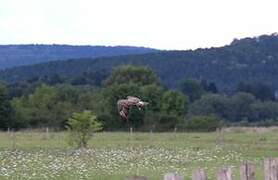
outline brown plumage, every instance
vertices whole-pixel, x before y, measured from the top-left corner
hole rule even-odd
[[[130,107],[135,106],[141,110],[141,108],[149,104],[149,103],[142,101],[138,98],[136,97],[131,96],[127,96],[127,99],[122,99],[118,100],[117,104],[118,108],[118,111],[120,115],[124,120],[128,121],[128,116]]]

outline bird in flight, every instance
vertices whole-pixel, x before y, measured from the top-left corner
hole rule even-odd
[[[149,104],[148,102],[145,102],[138,98],[133,96],[127,96],[127,99],[122,99],[118,100],[117,105],[119,114],[124,120],[128,121],[128,118],[129,110],[132,106],[136,106],[139,110],[143,109],[141,108]]]

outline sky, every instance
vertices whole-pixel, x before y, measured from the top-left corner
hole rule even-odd
[[[229,44],[233,39],[238,38],[251,37],[278,32],[278,23],[277,19],[278,15],[278,0],[0,0],[0,44],[60,44],[83,45],[105,45],[109,46],[124,45],[149,47],[170,50],[174,49],[183,50],[201,48],[217,47]]]

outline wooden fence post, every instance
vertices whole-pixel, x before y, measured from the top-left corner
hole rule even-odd
[[[202,169],[196,169],[198,170],[194,170],[192,174],[192,180],[207,180],[207,176],[206,172]]]
[[[46,136],[48,140],[49,138],[49,129],[50,128],[46,127]]]
[[[255,180],[255,165],[253,164],[247,163],[245,163],[241,165],[240,168],[240,180]]]
[[[218,170],[217,176],[217,180],[232,180],[232,169],[229,167],[225,167],[227,168],[222,168]]]
[[[217,134],[216,143],[219,145],[223,145],[225,140],[224,133],[223,127],[222,129],[221,127],[216,129]]]
[[[265,180],[278,180],[278,158],[269,158],[264,160],[264,168]]]
[[[16,135],[13,129],[10,131],[10,136],[11,140],[10,138],[11,142],[11,146],[12,150],[15,150],[16,148]]]
[[[131,126],[130,128],[130,132],[132,135],[133,131],[133,128]]]
[[[164,180],[183,180],[183,176],[179,175],[175,173],[168,173],[164,175]]]

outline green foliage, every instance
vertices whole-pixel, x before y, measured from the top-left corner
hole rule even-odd
[[[104,120],[105,127],[109,126],[109,127],[114,129],[125,128],[125,126],[122,120],[119,116],[117,106],[117,101],[120,99],[124,99],[128,96],[136,96],[140,97],[141,95],[140,87],[137,85],[133,83],[128,83],[130,84],[114,84],[105,88],[103,94],[103,101],[105,101],[104,105],[106,110],[102,113],[101,114],[103,118],[103,116],[110,117]],[[129,119],[131,123],[132,124],[139,120],[142,122],[142,115],[139,111],[133,110],[131,114],[130,112]]]
[[[161,109],[162,111],[167,113],[168,114],[173,114],[179,116],[181,116],[185,114],[188,103],[187,97],[182,94],[181,92],[175,91],[171,91],[169,90],[164,93],[162,97]]]
[[[161,108],[162,98],[165,91],[161,86],[154,84],[150,84],[152,85],[148,85],[141,87],[142,94],[142,98],[147,100],[149,102],[149,106],[147,108],[148,111],[159,112],[160,112]]]
[[[3,128],[7,128],[13,125],[13,122],[11,122],[11,115],[12,111],[9,100],[8,99],[8,94],[6,86],[0,82],[0,129]]]
[[[109,85],[118,84],[125,84],[132,83],[143,86],[145,85],[156,84],[158,83],[158,80],[156,75],[150,68],[142,66],[134,66],[128,65],[124,65],[118,67],[113,70],[111,76],[106,80],[105,84],[109,86]]]
[[[161,131],[170,131],[168,130],[172,131],[178,126],[182,123],[182,116],[176,115],[178,114],[161,113],[160,113],[158,117],[158,122],[156,126],[156,130]]]
[[[245,92],[250,93],[256,97],[258,99],[263,100],[261,101],[273,100],[274,98],[274,91],[268,85],[261,83],[248,83],[240,82],[237,87],[237,91],[241,92]]]
[[[256,100],[252,94],[241,92],[229,97],[217,94],[210,94],[204,95],[201,99],[196,101],[190,105],[189,110],[189,115],[194,116],[206,116],[211,114],[215,114],[225,120],[229,122],[241,122],[250,123],[268,121],[270,119],[275,125],[276,118],[278,115],[278,103],[273,101],[264,101]]]
[[[68,124],[68,128],[70,131],[70,144],[78,145],[76,146],[79,148],[86,148],[88,144],[88,142],[91,138],[94,132],[99,131],[102,129],[102,125],[99,121],[98,123],[97,117],[90,111],[86,110],[80,113],[73,113],[72,117],[68,119],[67,124]]]
[[[185,128],[190,131],[203,131],[207,132],[211,131],[215,131],[220,125],[221,120],[216,116],[214,115],[210,115],[206,116],[192,116],[187,122],[186,120]]]
[[[189,110],[189,114],[195,116],[206,116],[212,114],[216,114],[220,117],[227,120],[233,121],[237,120],[240,121],[243,117],[245,115],[240,113],[241,109],[235,107],[239,104],[236,103],[240,103],[238,97],[242,95],[237,95],[230,97],[225,96],[217,94],[208,94],[203,96],[202,97],[202,98],[198,100],[191,104]],[[250,102],[246,102],[244,98],[243,98],[241,103],[243,108],[248,109]],[[247,98],[246,98],[247,101],[249,99]]]
[[[130,125],[136,128],[149,129],[155,127],[160,130],[166,130],[175,126],[186,112],[188,105],[188,101],[186,96],[181,93],[177,91],[168,91],[159,85],[158,79],[154,73],[150,68],[138,66],[121,66],[115,69],[111,75],[106,82],[106,85],[104,91],[104,97],[105,105],[109,113],[101,117],[106,117],[105,126],[109,125],[110,128],[113,127],[117,129],[122,128],[126,126],[120,118],[117,109],[116,104],[119,99],[124,99],[128,96],[136,96],[141,98],[141,99],[150,103],[143,112],[134,107],[130,109],[129,117]]]
[[[241,93],[241,92],[231,97],[230,102],[231,100],[231,107],[233,108],[230,108],[230,116],[229,118],[234,121],[239,121],[243,119],[248,119],[248,115],[250,114],[251,108],[251,104],[255,102],[257,102],[256,101],[255,97],[251,94],[247,93]]]
[[[256,58],[252,59],[252,67],[248,59],[240,59],[245,57],[241,49],[237,49],[238,43],[227,47],[204,50],[200,49],[195,51],[181,52],[172,51],[134,56],[124,56],[92,60],[73,61],[69,61],[65,64],[54,62],[41,67],[40,65],[30,67],[30,74],[38,70],[39,74],[26,80],[6,86],[0,86],[0,119],[2,128],[13,127],[43,127],[64,128],[66,121],[73,112],[80,112],[85,109],[91,110],[102,123],[105,130],[125,130],[129,125],[139,130],[146,129],[168,130],[178,126],[183,126],[184,116],[209,116],[213,114],[234,124],[241,122],[256,124],[277,124],[278,106],[273,96],[275,88],[275,83],[276,65],[270,58],[264,59],[263,63]],[[123,99],[128,96],[136,96],[150,103],[142,112],[135,108],[131,108],[129,113],[130,125],[120,119],[116,104],[119,99]],[[29,70],[19,68],[7,73],[11,70],[4,71],[0,73],[1,78],[21,78]],[[167,89],[166,87],[176,87],[176,83],[183,77],[187,78],[181,83],[180,92]],[[234,85],[241,81],[245,82],[246,77],[249,83],[241,83],[236,91]],[[116,67],[104,83],[103,81],[110,71],[112,66]],[[160,76],[166,86],[161,85],[155,71]],[[131,64],[146,64],[149,66],[135,66]],[[64,69],[63,73],[57,73],[56,69]],[[49,72],[48,66],[55,69],[54,72]],[[254,46],[242,46],[246,50]],[[254,72],[258,73],[258,77],[251,76]],[[227,52],[230,58],[223,59]],[[232,47],[230,54],[226,51]],[[272,61],[272,69],[268,65]],[[235,54],[240,52],[240,58]],[[130,65],[116,66],[121,64],[128,64]],[[71,83],[77,86],[65,85]],[[217,89],[215,82],[219,88],[219,95]],[[10,117],[14,111],[14,117]],[[202,78],[206,77],[209,81]]]
[[[170,114],[163,112],[159,112],[147,111],[145,114],[144,119],[144,123],[142,127],[142,130],[147,130],[147,131],[151,130],[156,131],[173,131],[174,129],[182,124],[183,124],[183,117],[175,114]]]
[[[250,116],[249,120],[252,122],[267,121],[269,125],[271,121],[273,125],[274,124],[276,119],[276,125],[278,122],[277,118],[278,116],[278,102],[268,101],[263,102],[259,101],[255,102],[256,103],[251,104],[250,109]]]
[[[128,65],[115,68],[111,75],[107,79],[105,82],[106,85],[104,90],[103,97],[105,103],[106,113],[101,112],[100,116],[104,118],[105,117],[104,121],[105,127],[114,128],[118,129],[121,128],[125,128],[126,125],[124,124],[119,116],[116,104],[119,99],[124,99],[128,96],[136,96],[141,98],[146,101],[150,100],[155,106],[152,108],[160,108],[156,101],[159,98],[151,99],[151,96],[154,97],[158,96],[152,93],[162,93],[162,89],[158,85],[158,80],[154,72],[150,68],[141,66],[132,66]],[[136,108],[131,108],[130,111],[129,118],[130,122],[133,127],[141,127],[144,123],[144,112],[140,111]],[[153,92],[153,90],[158,90],[158,92]]]
[[[11,101],[13,109],[15,110],[15,117],[17,121],[18,126],[25,127],[38,127],[45,126],[58,128],[64,126],[65,122],[70,116],[74,111],[78,111],[78,106],[76,106],[77,98],[77,93],[74,92],[75,90],[68,86],[52,87],[46,85],[42,85],[35,89],[34,93],[27,96],[23,96],[19,98],[15,98]]]
[[[94,72],[83,72],[80,76],[74,77],[70,80],[70,83],[73,85],[87,85],[100,86],[103,80],[107,78],[108,72],[107,72],[104,70],[98,70]]]
[[[216,114],[221,117],[224,118],[226,118],[230,112],[231,108],[230,107],[230,101],[228,97],[222,95],[216,94],[205,94],[207,95],[203,95],[202,98],[196,101],[190,105],[189,112],[192,115],[203,115]]]
[[[190,102],[194,102],[196,100],[201,98],[202,94],[206,93],[205,92],[204,88],[203,87],[199,81],[192,79],[186,79],[181,83],[180,88],[181,92],[182,92],[189,97]]]

